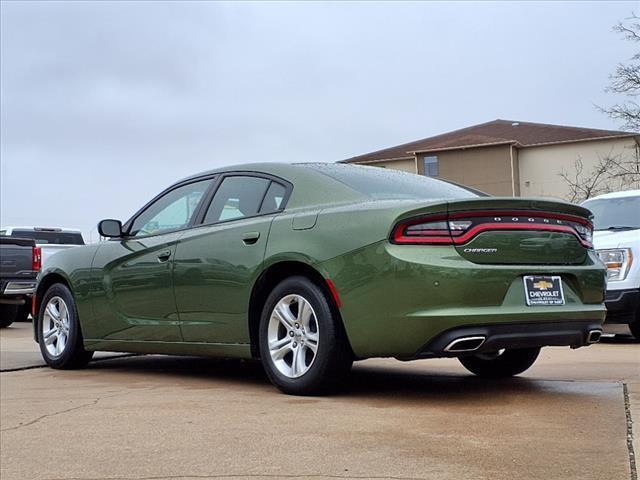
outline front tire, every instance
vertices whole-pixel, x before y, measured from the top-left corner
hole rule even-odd
[[[531,367],[536,360],[540,352],[540,348],[526,348],[524,349],[509,349],[493,354],[481,354],[470,356],[463,356],[458,358],[465,368],[476,375],[485,378],[502,378],[514,376],[524,372]]]
[[[312,395],[327,392],[338,387],[348,374],[354,360],[339,317],[322,289],[305,277],[297,276],[286,279],[276,286],[265,302],[261,318],[259,333],[259,343],[261,359],[266,372],[272,383],[285,393],[295,395]]]
[[[82,368],[91,360],[93,353],[85,350],[75,301],[70,290],[64,284],[54,284],[46,292],[41,301],[37,323],[38,340],[42,357],[49,366],[56,369],[71,369]]]

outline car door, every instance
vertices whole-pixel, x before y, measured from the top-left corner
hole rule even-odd
[[[248,306],[252,288],[261,270],[270,226],[275,214],[283,209],[291,187],[286,182],[265,176],[242,174],[227,174],[221,180],[206,209],[202,209],[201,226],[184,233],[178,243],[175,256],[174,271],[174,285],[183,338],[190,342],[237,344],[249,342],[248,319]]]
[[[155,199],[125,225],[125,237],[104,242],[99,248],[94,259],[93,268],[101,272],[102,285],[94,299],[95,327],[99,338],[110,340],[167,341],[182,341],[176,309],[172,275],[176,244],[186,228],[190,225],[205,194],[213,182],[212,177],[177,185]]]

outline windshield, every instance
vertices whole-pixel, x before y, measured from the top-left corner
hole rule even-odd
[[[480,192],[448,182],[428,177],[386,168],[336,164],[306,164],[310,167],[346,185],[360,193],[377,200],[404,199],[444,199],[471,198],[485,195]]]
[[[12,231],[11,236],[13,237],[34,239],[37,244],[53,244],[76,245],[84,245],[83,236],[79,233],[60,232],[50,231],[44,231],[22,230],[17,229]]]
[[[592,211],[594,215],[594,230],[622,229],[627,228],[640,229],[640,196],[633,197],[607,198],[588,200],[581,205]]]

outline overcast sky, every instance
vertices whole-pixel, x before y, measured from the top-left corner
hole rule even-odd
[[[88,233],[102,217],[124,219],[164,187],[185,176],[219,166],[258,161],[332,161],[498,118],[613,129],[619,127],[593,106],[613,103],[616,99],[603,91],[616,64],[632,56],[634,47],[612,31],[612,25],[639,9],[639,2],[432,3],[366,2],[349,3],[97,2],[1,2],[1,224],[77,227]]]

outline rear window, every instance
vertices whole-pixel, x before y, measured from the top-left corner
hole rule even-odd
[[[406,172],[382,168],[339,164],[308,164],[308,166],[346,185],[360,193],[377,200],[402,199],[445,199],[472,198],[486,195],[474,190],[445,181]]]
[[[43,231],[21,230],[13,230],[11,236],[13,237],[34,239],[37,244],[53,244],[76,245],[84,245],[84,241],[82,235],[79,233],[57,232]]]

